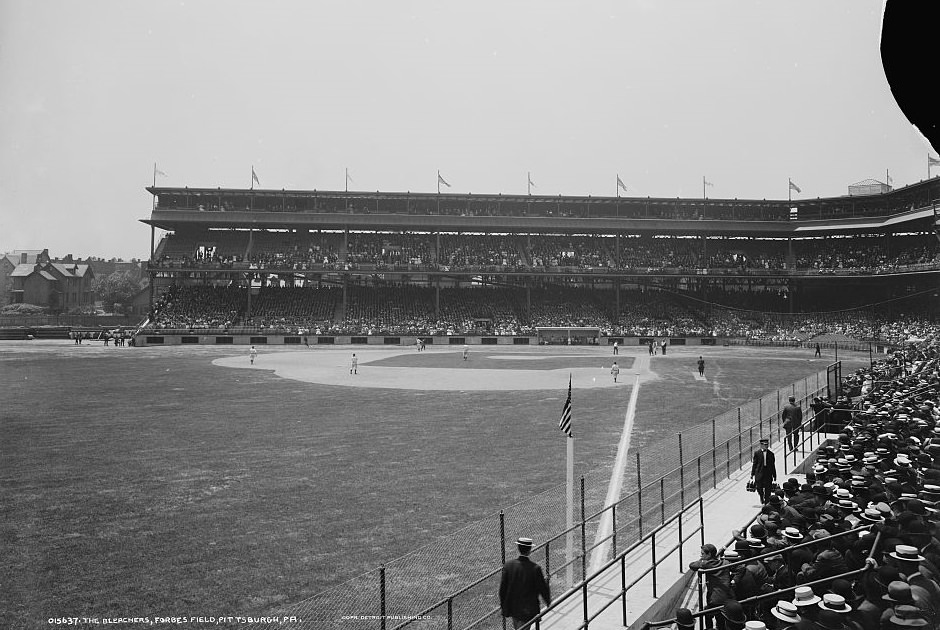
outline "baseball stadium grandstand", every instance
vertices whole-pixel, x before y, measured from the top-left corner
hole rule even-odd
[[[685,572],[684,546],[706,548],[704,534],[742,528],[740,507],[754,503],[744,494],[744,478],[758,437],[769,436],[787,474],[811,473],[813,454],[833,449],[835,437],[858,413],[857,401],[873,391],[905,385],[909,399],[936,394],[935,345],[917,345],[935,338],[940,311],[940,241],[936,229],[940,181],[935,179],[898,189],[872,187],[842,197],[796,201],[571,197],[155,188],[151,218],[150,315],[137,336],[138,345],[221,344],[410,345],[549,345],[618,346],[681,346],[759,346],[834,346],[836,362],[811,374],[798,373],[806,358],[789,355],[798,378],[705,422],[682,428],[677,437],[635,446],[636,472],[626,471],[624,460],[581,476],[579,522],[561,525],[562,495],[557,487],[520,503],[321,592],[270,610],[302,627],[327,627],[339,617],[347,627],[498,628],[502,620],[496,600],[499,560],[507,560],[507,531],[538,536],[537,557],[563,594],[539,615],[545,627],[617,627],[670,624],[678,604],[689,605],[700,619],[716,612],[714,600],[691,602],[693,572]],[[789,398],[808,411],[801,445],[785,451],[782,402]],[[770,619],[755,602],[768,596],[741,593],[741,619]],[[843,378],[838,348],[858,351],[855,365],[869,365]],[[611,502],[601,493],[608,478],[633,489]],[[645,430],[660,436],[677,426],[657,425],[647,409]],[[658,589],[656,574],[667,567],[680,581]],[[474,550],[460,555],[464,566],[452,569],[451,549]],[[245,362],[234,356],[219,363],[233,368]],[[652,399],[639,397],[639,375],[632,391],[641,405]],[[872,345],[889,358],[874,361]]]
[[[214,189],[152,187],[153,211],[143,222],[151,226],[150,315],[137,338],[140,344],[211,343],[296,343],[316,336],[316,343],[413,343],[420,337],[431,343],[501,343],[630,344],[661,336],[692,345],[730,338],[792,343],[831,338],[894,342],[918,335],[917,325],[938,318],[937,290],[940,267],[936,214],[940,183],[936,178],[895,190],[883,185],[872,194],[805,200],[692,199]],[[167,233],[157,242],[157,229]]]

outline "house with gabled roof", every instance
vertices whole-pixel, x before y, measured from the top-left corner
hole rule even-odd
[[[12,283],[11,274],[16,267],[21,264],[34,264],[38,258],[44,254],[48,257],[48,250],[15,250],[0,256],[0,307],[10,303],[11,297]]]
[[[17,264],[9,274],[10,284],[8,304],[26,303],[50,308],[54,311],[66,312],[75,308],[94,305],[94,296],[92,286],[94,273],[89,265],[69,262],[52,262],[47,249],[35,256],[34,261]]]

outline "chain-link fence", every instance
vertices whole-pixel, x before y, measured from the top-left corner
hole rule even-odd
[[[498,590],[501,565],[515,553],[514,540],[521,533],[539,542],[531,557],[543,567],[556,593],[587,577],[592,562],[605,562],[668,519],[749,462],[760,437],[768,437],[774,442],[784,439],[781,412],[789,396],[794,396],[804,409],[814,396],[828,392],[827,369],[746,403],[705,422],[635,451],[632,463],[623,472],[621,499],[609,507],[604,504],[611,473],[607,467],[592,471],[576,481],[574,527],[566,529],[566,486],[562,484],[521,502],[311,598],[269,614],[282,619],[296,619],[289,627],[363,629],[426,628],[503,629],[503,619],[499,613]],[[573,539],[573,552],[570,558],[566,550],[569,533]]]

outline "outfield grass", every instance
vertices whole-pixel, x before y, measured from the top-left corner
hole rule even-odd
[[[226,369],[211,365],[211,360],[234,350],[214,348],[112,348],[9,342],[0,345],[0,459],[0,536],[4,551],[0,566],[0,627],[29,629],[61,616],[233,615],[259,613],[302,599],[557,484],[564,480],[564,442],[556,426],[567,384],[546,383],[546,390],[494,392],[426,392],[319,385],[283,379],[267,371]],[[695,357],[688,353],[652,363],[661,378],[641,387],[633,447],[641,448],[776,386],[787,384],[826,364],[805,362],[806,352],[755,353],[715,350],[706,373],[728,385],[691,379]],[[578,471],[609,466],[616,451],[630,387],[574,391]],[[444,360],[441,353],[429,352],[401,358],[427,367]],[[502,369],[539,369],[532,361],[493,361]],[[598,369],[610,363],[609,353],[598,349]]]

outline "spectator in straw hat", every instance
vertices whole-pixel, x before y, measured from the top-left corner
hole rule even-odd
[[[924,617],[920,610],[913,606],[905,605],[901,605],[892,610],[892,614],[881,627],[887,630],[906,630],[912,627],[923,627],[928,625],[928,621]]]
[[[504,617],[512,617],[514,628],[518,628],[535,617],[540,611],[539,596],[543,599],[546,605],[550,604],[551,600],[549,587],[540,566],[528,559],[533,547],[533,541],[529,538],[520,537],[517,541],[519,555],[516,559],[507,561],[503,568],[499,590],[501,610]]]
[[[905,605],[914,606],[915,604],[910,586],[905,582],[901,580],[896,580],[889,583],[887,588],[887,592],[881,599],[886,603],[880,619],[883,626],[894,613],[894,608],[901,605]]]
[[[792,602],[780,600],[769,610],[773,618],[771,621],[775,630],[788,630],[792,628],[803,619],[799,614],[798,609]]]

